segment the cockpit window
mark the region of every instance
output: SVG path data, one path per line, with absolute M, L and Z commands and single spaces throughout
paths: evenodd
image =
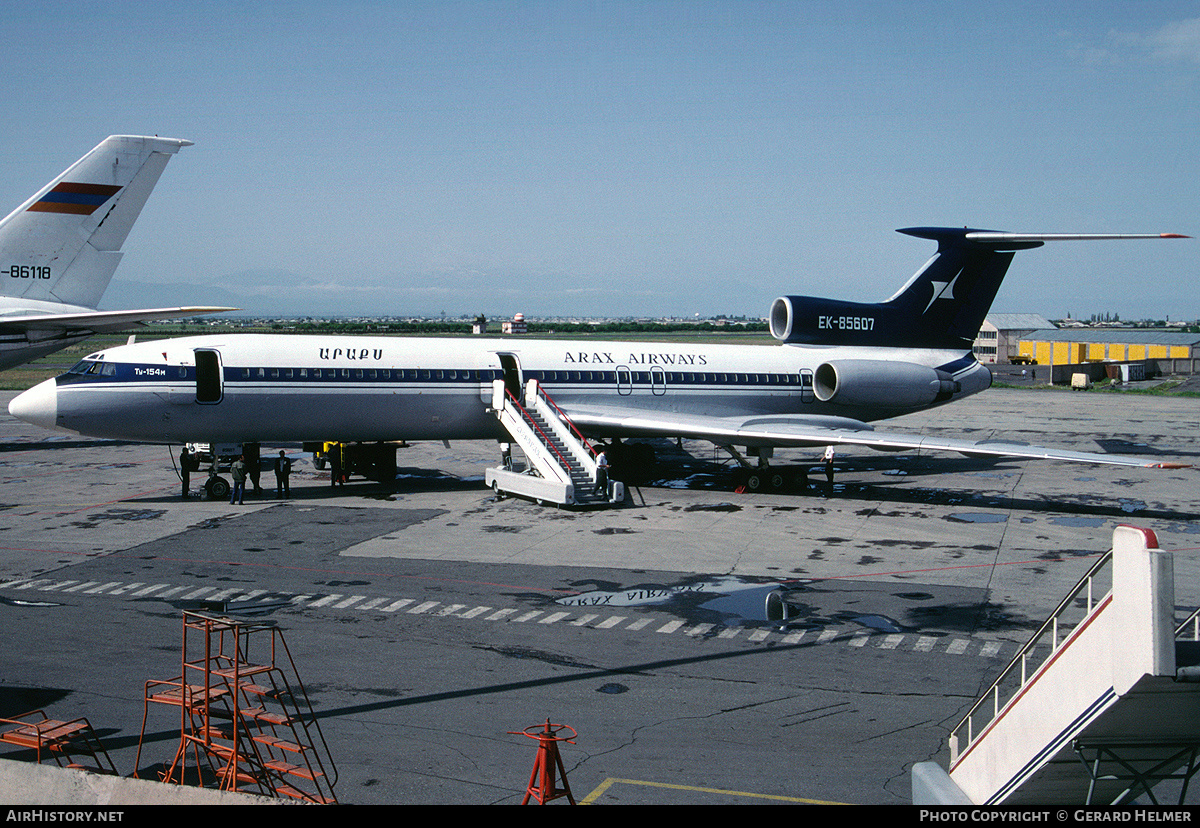
M 67 373 L 71 374 L 111 376 L 116 376 L 117 372 L 116 363 L 109 363 L 89 358 L 87 358 L 73 366 Z

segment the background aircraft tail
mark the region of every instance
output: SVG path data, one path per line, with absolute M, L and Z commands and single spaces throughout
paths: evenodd
M 122 256 L 120 249 L 171 155 L 191 141 L 143 136 L 110 136 L 0 222 L 0 296 L 96 308 Z
M 1101 235 L 1017 234 L 959 228 L 901 228 L 902 233 L 939 242 L 937 254 L 890 299 L 881 303 L 858 303 L 793 295 L 776 299 L 770 311 L 770 327 L 775 338 L 790 343 L 821 345 L 852 345 L 970 350 L 1016 251 L 1042 246 L 1046 241 L 1069 240 L 1155 238 L 1186 238 L 1177 234 Z

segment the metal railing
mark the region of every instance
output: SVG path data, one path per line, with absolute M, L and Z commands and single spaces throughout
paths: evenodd
M 1112 592 L 1112 553 L 1111 549 L 1098 560 L 1023 647 L 991 686 L 972 707 L 950 734 L 951 768 L 986 729 L 1007 708 L 1039 671 L 1059 650 L 1064 641 L 1081 625 Z
M 596 456 L 596 452 L 589 442 L 576 427 L 572 420 L 567 415 L 552 399 L 541 384 L 537 382 L 536 387 L 538 395 L 548 403 L 555 411 L 568 428 L 578 439 L 592 456 Z
M 571 464 L 558 450 L 551 439 L 536 422 L 531 415 L 512 392 L 506 388 L 505 392 L 508 398 L 516 407 L 524 421 L 539 435 L 544 446 L 551 450 L 558 459 L 563 468 L 569 473 L 573 468 Z

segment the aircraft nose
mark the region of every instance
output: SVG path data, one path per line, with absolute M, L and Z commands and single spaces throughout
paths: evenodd
M 8 408 L 10 414 L 23 421 L 48 429 L 55 429 L 57 424 L 57 393 L 55 379 L 49 379 L 25 391 L 10 401 Z

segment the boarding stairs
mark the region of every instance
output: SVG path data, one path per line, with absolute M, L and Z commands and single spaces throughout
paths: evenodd
M 913 804 L 1003 805 L 1007 806 L 1159 804 L 1159 798 L 1175 794 L 1183 805 L 1191 779 L 1200 768 L 1200 610 L 1176 629 L 1173 560 L 1170 554 L 1159 550 L 1153 531 L 1121 525 L 1114 532 L 1112 550 L 1098 561 L 951 732 L 948 774 L 933 762 L 918 763 L 913 769 Z
M 150 704 L 167 705 L 179 709 L 180 739 L 172 764 L 160 774 L 161 781 L 185 784 L 188 760 L 192 759 L 198 785 L 215 784 L 216 788 L 317 804 L 336 804 L 337 772 L 318 722 L 280 629 L 270 622 L 247 622 L 185 611 L 181 675 L 171 680 L 146 681 L 142 732 L 136 761 L 139 767 Z
M 512 461 L 485 471 L 485 482 L 499 494 L 514 494 L 533 499 L 538 502 L 572 506 L 600 506 L 620 503 L 624 498 L 623 484 L 609 479 L 605 494 L 593 494 L 597 477 L 596 453 L 563 412 L 533 378 L 526 383 L 523 403 L 515 397 L 502 380 L 493 380 L 493 397 L 491 410 L 521 450 L 528 462 Z

